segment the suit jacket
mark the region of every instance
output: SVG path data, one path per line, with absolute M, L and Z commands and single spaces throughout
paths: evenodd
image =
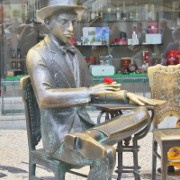
M 89 85 L 89 77 L 87 64 L 84 59 L 80 52 L 74 47 L 73 52 L 67 50 L 67 52 L 62 50 L 62 48 L 55 44 L 52 40 L 53 37 L 47 36 L 42 41 L 29 50 L 26 61 L 27 65 L 27 69 L 30 76 L 35 94 L 40 108 L 41 114 L 41 130 L 43 145 L 47 153 L 53 154 L 57 149 L 63 142 L 65 135 L 69 133 L 82 131 L 90 127 L 94 126 L 94 124 L 85 110 L 84 106 L 90 102 L 91 100 L 86 87 Z

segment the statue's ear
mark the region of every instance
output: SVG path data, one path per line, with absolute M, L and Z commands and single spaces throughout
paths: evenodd
M 47 18 L 45 20 L 44 18 L 44 23 L 47 29 L 50 30 L 51 30 L 51 25 L 50 20 L 51 19 Z

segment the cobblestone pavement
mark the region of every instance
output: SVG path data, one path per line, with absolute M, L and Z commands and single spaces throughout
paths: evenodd
M 28 147 L 26 131 L 25 122 L 25 118 L 24 114 L 14 114 L 10 115 L 6 114 L 7 115 L 0 115 L 0 180 L 28 180 Z M 141 167 L 141 180 L 151 180 L 152 148 L 152 134 L 150 131 L 147 136 L 138 142 L 140 146 L 139 157 L 139 164 Z M 42 167 L 38 166 L 37 170 L 37 174 L 42 178 L 40 179 L 49 180 L 53 180 L 53 174 L 48 170 Z M 132 165 L 132 153 L 123 153 L 123 165 Z M 84 180 L 87 178 L 82 178 L 74 175 L 66 174 L 66 180 Z M 134 180 L 133 174 L 123 174 L 122 180 Z M 97 116 L 97 112 L 91 111 L 91 115 L 92 119 L 96 121 Z M 89 167 L 86 167 L 79 170 L 81 172 L 88 174 L 89 170 Z M 176 178 L 169 177 L 169 180 L 176 180 L 180 179 L 180 178 L 176 177 Z M 112 179 L 118 179 L 115 172 Z M 160 175 L 158 175 L 157 180 L 160 180 Z M 117 167 L 116 164 L 115 171 Z
M 24 114 L 15 114 L 10 115 L 6 114 L 4 115 L 0 114 L 0 180 L 28 180 L 28 147 L 26 131 L 25 124 L 25 118 Z M 152 134 L 150 131 L 147 136 L 139 141 L 137 142 L 140 146 L 139 157 L 139 164 L 141 167 L 141 173 L 140 171 L 141 180 L 151 180 L 152 158 Z M 19 97 L 13 97 L 16 93 L 12 95 L 12 92 L 7 90 L 5 96 L 8 96 L 4 100 L 3 108 L 9 112 L 14 113 L 18 109 L 23 110 L 24 106 L 22 100 L 19 90 L 19 88 L 17 92 L 19 95 Z M 42 178 L 40 179 L 49 180 L 53 180 L 53 174 L 48 170 L 42 167 L 38 166 L 37 170 L 37 174 Z M 123 165 L 132 165 L 132 153 L 123 153 Z M 82 178 L 74 175 L 66 174 L 66 180 L 84 180 L 87 178 Z M 133 174 L 123 174 L 122 180 L 134 180 Z M 89 167 L 86 167 L 79 170 L 81 172 L 88 174 L 89 170 Z M 168 177 L 168 180 L 179 180 L 180 177 L 172 178 L 174 177 Z M 93 114 L 91 110 L 91 117 L 97 118 L 97 113 Z M 117 176 L 114 172 L 113 179 L 117 179 Z M 158 175 L 156 180 L 160 180 L 160 175 Z M 2 114 L 2 103 L 0 109 Z M 176 122 L 171 120 L 172 124 Z M 171 124 L 167 124 L 168 128 Z M 149 94 L 145 96 L 149 97 Z M 159 160 L 158 162 L 158 168 L 159 166 Z M 116 164 L 115 171 L 117 167 Z
M 28 179 L 28 146 L 27 141 L 26 130 L 0 130 L 0 179 L 5 180 L 24 180 Z M 145 138 L 139 141 L 139 145 L 141 146 L 139 153 L 139 164 L 141 167 L 141 179 L 144 180 L 149 180 L 151 177 L 151 162 L 152 154 L 151 156 L 152 133 L 150 132 Z M 43 168 L 38 166 L 38 170 L 37 172 L 39 176 L 46 180 L 52 180 L 53 178 L 53 174 L 47 170 Z M 128 153 L 124 153 L 124 165 L 130 165 L 132 162 L 132 155 Z M 85 180 L 85 178 L 78 177 L 74 175 L 67 174 L 66 180 Z M 132 174 L 123 174 L 123 176 L 122 180 L 133 180 L 134 178 Z M 89 169 L 90 168 L 87 167 L 80 169 L 81 172 L 88 173 Z M 116 175 L 115 173 L 113 179 L 116 179 Z M 169 180 L 174 180 L 170 176 Z M 160 179 L 160 176 L 158 176 L 158 179 Z M 176 179 L 177 180 L 180 178 Z

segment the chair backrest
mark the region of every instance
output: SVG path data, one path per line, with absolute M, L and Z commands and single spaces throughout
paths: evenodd
M 35 95 L 32 87 L 30 77 L 28 76 L 26 76 L 22 78 L 21 77 L 20 84 L 22 92 L 22 95 L 25 107 L 26 125 L 28 138 L 29 150 L 35 150 L 37 145 L 41 138 L 40 121 L 40 112 L 39 107 L 37 103 Z
M 149 84 L 151 93 L 151 97 L 155 99 L 165 100 L 168 102 L 163 105 L 156 108 L 155 109 L 155 117 L 154 122 L 155 128 L 165 117 L 170 116 L 176 116 L 179 120 L 180 118 L 180 64 L 178 65 L 165 66 L 159 65 L 153 66 L 148 68 L 148 72 Z

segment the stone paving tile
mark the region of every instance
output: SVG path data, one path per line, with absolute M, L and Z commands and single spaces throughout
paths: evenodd
M 28 148 L 26 130 L 0 130 L 0 180 L 27 180 L 28 178 Z M 148 135 L 143 139 L 139 141 L 139 146 L 140 144 L 141 148 L 139 152 L 139 164 L 141 167 L 141 179 L 144 180 L 149 180 L 151 177 L 151 168 L 152 156 L 151 152 L 152 146 L 151 147 L 152 137 L 152 133 L 148 133 Z M 38 175 L 43 178 L 41 179 L 48 180 L 53 180 L 53 174 L 49 171 L 39 166 L 38 165 L 37 171 Z M 124 160 L 124 166 L 125 164 L 129 165 L 132 164 L 132 154 L 126 153 L 125 152 L 123 156 Z M 87 178 L 84 178 L 68 174 L 67 173 L 66 179 L 69 180 L 84 180 Z M 132 174 L 123 174 L 122 180 L 133 180 L 134 178 Z M 89 166 L 78 170 L 86 174 L 89 170 Z M 177 177 L 173 179 L 170 176 L 168 180 L 178 180 L 179 178 Z M 113 179 L 117 178 L 116 174 L 114 174 Z M 157 180 L 160 180 L 160 176 L 158 176 Z

